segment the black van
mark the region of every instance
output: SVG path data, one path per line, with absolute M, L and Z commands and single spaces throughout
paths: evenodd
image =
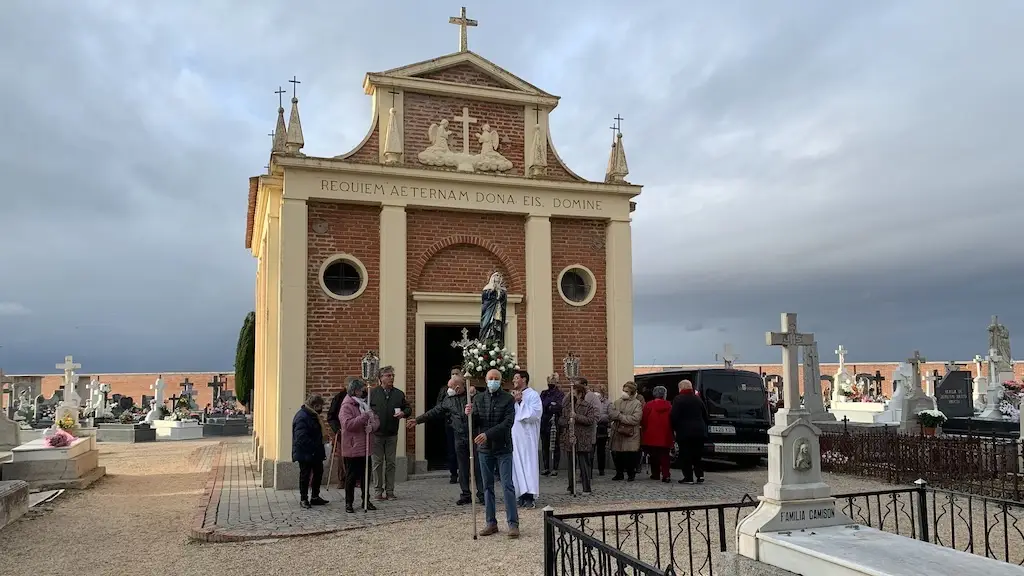
M 768 437 L 767 431 L 771 426 L 771 413 L 763 380 L 758 373 L 742 370 L 720 368 L 714 369 L 679 370 L 635 375 L 634 380 L 640 393 L 649 401 L 655 386 L 664 386 L 667 391 L 666 399 L 670 401 L 678 394 L 678 383 L 684 379 L 691 380 L 695 390 L 705 402 L 711 417 L 705 448 L 706 456 L 735 462 L 747 466 L 757 465 L 762 457 L 767 455 Z

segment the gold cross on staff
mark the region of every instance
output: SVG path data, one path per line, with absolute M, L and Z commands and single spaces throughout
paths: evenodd
M 466 7 L 462 7 L 460 13 L 460 17 L 450 17 L 449 22 L 451 24 L 460 25 L 460 38 L 459 51 L 462 52 L 468 51 L 468 38 L 467 27 L 474 27 L 478 26 L 478 22 L 476 20 L 468 19 Z

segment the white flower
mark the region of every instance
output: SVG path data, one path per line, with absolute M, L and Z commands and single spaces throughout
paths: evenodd
M 472 371 L 474 368 L 475 367 L 474 364 L 471 363 L 467 365 L 467 370 Z
M 482 371 L 482 366 L 478 366 L 480 365 L 476 366 L 476 371 L 478 372 Z
M 496 363 L 493 359 L 491 362 L 490 360 L 490 366 L 492 366 L 492 367 L 496 365 Z
M 520 370 L 521 369 L 519 365 L 514 365 L 514 369 L 516 370 Z
M 479 362 L 483 362 L 484 360 L 483 356 L 478 356 L 477 359 Z
M 478 348 L 475 348 L 475 347 L 470 350 L 470 353 L 474 355 L 478 355 L 479 353 L 479 352 Z

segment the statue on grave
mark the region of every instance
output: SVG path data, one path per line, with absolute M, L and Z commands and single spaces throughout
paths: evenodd
M 481 314 L 479 340 L 483 342 L 493 341 L 503 347 L 504 345 L 507 299 L 507 290 L 504 284 L 502 273 L 494 272 L 490 277 L 489 281 L 482 291 L 481 300 Z
M 992 316 L 992 324 L 988 327 L 989 337 L 989 343 L 988 348 L 997 352 L 1000 358 L 996 366 L 996 372 L 999 373 L 1013 372 L 1011 360 L 1010 341 L 1010 336 L 1008 328 L 1004 325 L 1000 324 L 997 316 Z

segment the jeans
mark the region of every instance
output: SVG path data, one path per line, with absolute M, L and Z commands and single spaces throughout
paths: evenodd
M 384 493 L 390 496 L 394 495 L 396 462 L 397 435 L 392 436 L 375 436 L 372 455 L 372 471 L 374 479 L 375 496 L 379 496 Z
M 357 484 L 361 485 L 364 483 L 365 471 L 365 457 L 344 457 L 347 473 L 344 484 L 345 490 L 345 502 L 347 506 L 352 506 L 354 502 L 354 491 Z M 368 497 L 369 491 L 363 486 L 361 492 L 364 500 Z
M 479 454 L 480 470 L 482 478 L 485 508 L 485 518 L 487 526 L 493 526 L 497 524 L 496 515 L 496 504 L 494 491 L 495 469 L 498 468 L 503 493 L 507 524 L 511 527 L 518 527 L 519 523 L 517 504 L 513 479 L 513 453 L 494 454 L 480 451 Z
M 475 487 L 470 485 L 469 462 L 469 443 L 466 441 L 458 440 L 456 444 L 456 452 L 458 463 L 458 477 L 462 498 L 468 498 L 471 494 L 471 490 L 475 489 L 475 493 L 478 500 L 483 500 L 483 493 L 481 487 L 483 485 L 480 470 L 480 456 L 474 445 L 474 454 L 473 458 L 474 466 L 474 475 Z
M 323 474 L 323 461 L 308 461 L 306 462 L 298 462 L 299 466 L 299 483 L 300 499 L 303 501 L 308 501 L 308 496 L 311 490 L 314 499 L 319 497 Z
M 559 438 L 556 433 L 552 442 L 552 436 L 550 429 L 546 431 L 542 430 L 540 439 L 541 443 L 543 470 L 546 471 L 558 470 L 560 461 Z M 552 464 L 552 443 L 554 449 L 553 460 Z M 550 428 L 556 428 L 553 424 Z

